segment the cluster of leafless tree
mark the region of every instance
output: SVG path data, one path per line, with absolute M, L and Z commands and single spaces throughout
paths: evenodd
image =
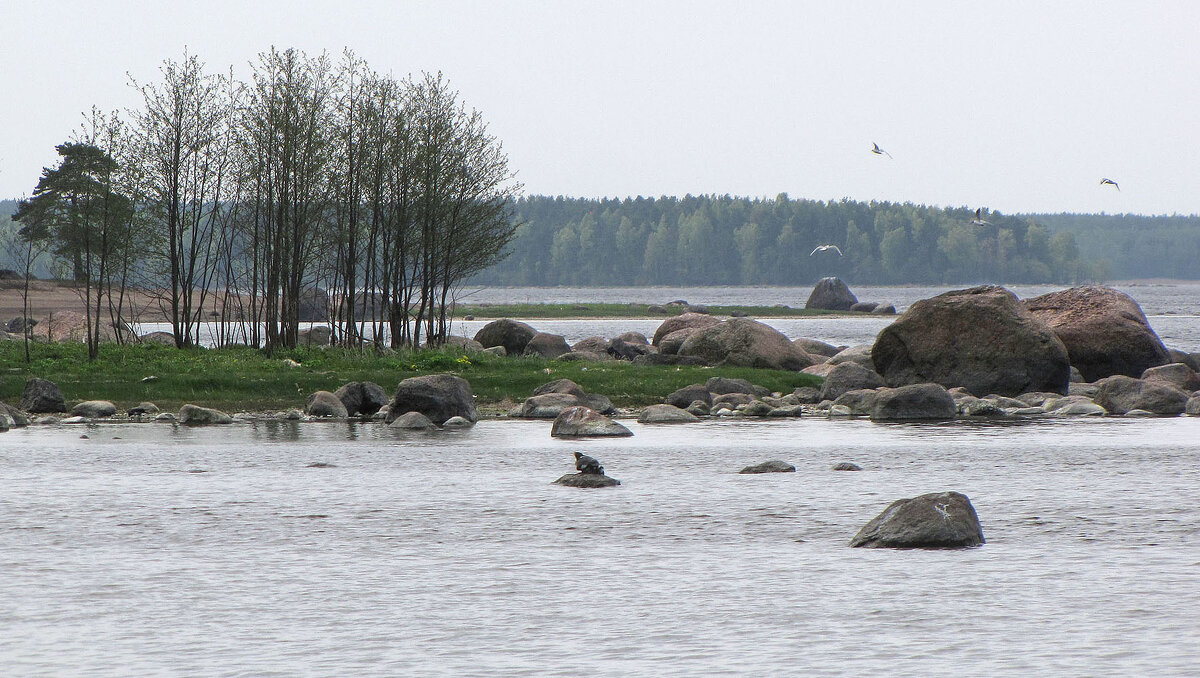
M 29 243 L 42 242 L 89 289 L 89 314 L 106 308 L 116 324 L 131 313 L 122 293 L 130 284 L 157 291 L 178 347 L 196 345 L 203 325 L 217 320 L 218 343 L 245 343 L 270 349 L 297 345 L 305 306 L 330 319 L 336 340 L 351 345 L 416 346 L 445 340 L 455 285 L 503 257 L 516 229 L 512 207 L 520 189 L 499 141 L 489 133 L 480 113 L 465 106 L 440 73 L 399 79 L 375 72 L 349 50 L 338 60 L 275 48 L 258 56 L 247 82 L 228 74 L 208 73 L 195 55 L 164 62 L 158 82 L 136 83 L 145 105 L 122 116 L 94 113 L 74 142 L 59 147 L 63 165 L 45 172 L 32 198 L 21 205 L 16 216 Z M 112 161 L 100 168 L 78 168 L 70 159 L 84 150 Z M 81 210 L 85 193 L 90 204 L 118 204 L 110 213 Z M 83 176 L 60 176 L 81 169 Z M 214 307 L 220 317 L 205 316 Z

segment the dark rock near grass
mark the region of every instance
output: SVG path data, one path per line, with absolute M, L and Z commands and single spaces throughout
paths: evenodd
M 451 335 L 445 339 L 445 345 L 450 346 L 455 346 L 460 348 L 467 352 L 480 352 L 484 350 L 483 345 L 473 339 L 462 336 Z
M 705 384 L 705 388 L 714 395 L 737 393 L 749 394 L 758 397 L 769 396 L 771 392 L 764 387 L 758 386 L 744 379 L 740 379 L 720 377 L 710 377 Z
M 711 405 L 700 400 L 696 400 L 689 404 L 684 410 L 698 417 L 702 417 L 709 416 L 712 411 Z
M 184 403 L 180 410 L 177 419 L 178 423 L 189 425 L 207 425 L 230 424 L 234 421 L 231 416 L 219 410 Z
M 870 313 L 874 315 L 895 315 L 897 311 L 894 305 L 890 303 L 884 303 L 875 307 Z
M 176 346 L 175 336 L 172 333 L 160 331 L 140 335 L 138 339 L 139 343 L 148 344 L 158 344 L 171 347 Z
M 878 302 L 873 302 L 859 301 L 851 306 L 849 310 L 853 312 L 870 313 L 879 305 Z
M 399 415 L 388 423 L 388 427 L 393 429 L 414 430 L 433 430 L 437 428 L 435 424 L 426 416 L 422 412 L 410 411 Z
M 631 361 L 640 356 L 658 352 L 657 348 L 645 343 L 631 342 L 618 338 L 614 338 L 608 343 L 607 353 L 611 356 L 619 360 Z
M 839 462 L 832 467 L 832 470 L 837 471 L 860 471 L 863 469 L 858 465 L 851 462 Z
M 748 318 L 733 318 L 718 324 L 703 328 L 689 336 L 680 348 L 677 354 L 700 357 L 707 364 L 798 371 L 815 363 L 814 359 L 794 344 L 784 335 L 770 326 Z
M 1122 375 L 1114 375 L 1098 381 L 1094 402 L 1112 414 L 1124 414 L 1132 410 L 1139 409 L 1162 415 L 1178 415 L 1185 411 L 1190 394 L 1164 382 L 1154 381 L 1146 381 Z
M 573 380 L 565 378 L 561 378 L 553 381 L 547 382 L 535 388 L 531 395 L 536 396 L 553 393 L 569 394 L 577 396 L 581 396 L 586 395 L 586 391 Z
M 674 331 L 662 337 L 657 344 L 660 353 L 672 355 L 677 354 L 679 350 L 690 336 L 701 329 L 700 327 L 686 327 Z
M 621 437 L 634 435 L 629 429 L 606 416 L 589 408 L 581 406 L 576 406 L 565 409 L 556 417 L 551 430 L 551 437 Z
M 756 465 L 746 467 L 739 471 L 740 474 L 782 473 L 785 472 L 795 472 L 795 466 L 780 460 L 769 460 Z
M 890 389 L 881 389 L 877 392 L 871 413 L 871 420 L 938 420 L 953 419 L 957 410 L 953 397 L 940 384 L 926 383 L 909 385 Z
M 820 391 L 818 388 L 809 386 L 803 386 L 795 388 L 792 394 L 800 404 L 813 404 L 821 402 Z
M 891 387 L 935 382 L 945 387 L 963 386 L 974 395 L 993 393 L 1009 396 L 1032 391 L 1067 392 L 1070 366 L 1064 345 L 1047 326 L 1032 315 L 1010 291 L 998 286 L 981 286 L 968 289 L 952 291 L 916 302 L 899 318 L 880 332 L 870 354 L 876 370 Z
M 848 391 L 862 389 L 873 389 L 885 386 L 883 377 L 855 362 L 848 361 L 836 365 L 826 376 L 820 391 L 820 399 L 836 400 L 840 395 Z
M 609 340 L 596 336 L 592 336 L 579 341 L 574 344 L 570 347 L 573 352 L 581 352 L 607 354 Z
M 565 474 L 552 483 L 570 487 L 590 489 L 620 486 L 620 480 L 602 474 L 582 473 Z
M 1050 328 L 1065 346 L 1070 356 L 1070 362 L 1090 382 L 1114 375 L 1140 377 L 1145 370 L 1170 362 L 1167 350 L 1151 327 L 1137 302 L 1127 295 L 1114 289 L 1100 286 L 1082 286 L 1043 295 L 1026 300 L 1024 304 L 1033 315 Z
M 770 416 L 775 408 L 768 404 L 760 400 L 755 400 L 738 409 L 738 413 L 743 416 L 750 417 L 765 417 Z
M 538 331 L 527 343 L 521 355 L 534 356 L 552 359 L 572 351 L 563 336 Z
M 400 382 L 389 406 L 389 412 L 385 421 L 390 424 L 400 414 L 412 411 L 420 412 L 426 416 L 435 424 L 440 425 L 453 416 L 460 416 L 473 422 L 478 420 L 472 392 L 469 383 L 460 377 L 448 374 L 440 374 L 407 378 Z
M 704 385 L 698 384 L 693 384 L 679 389 L 666 396 L 665 403 L 682 408 L 686 408 L 695 401 L 700 401 L 711 407 L 714 398 Z
M 698 417 L 684 409 L 668 404 L 646 406 L 638 416 L 638 423 L 670 424 L 679 423 L 691 423 L 699 421 Z
M 144 401 L 126 411 L 126 415 L 132 417 L 139 417 L 151 414 L 158 414 L 161 410 L 155 403 Z
M 113 416 L 117 413 L 117 409 L 114 403 L 108 401 L 96 400 L 81 402 L 72 407 L 70 411 L 71 416 L 81 416 L 89 418 L 104 418 Z
M 814 287 L 805 305 L 805 309 L 813 309 L 843 311 L 849 310 L 859 301 L 843 281 L 836 277 L 824 277 Z
M 304 410 L 307 415 L 317 417 L 347 418 L 348 414 L 348 409 L 339 397 L 332 392 L 321 390 L 313 393 L 307 398 Z
M 523 403 L 516 416 L 527 418 L 555 418 L 565 409 L 576 406 L 584 406 L 604 414 L 616 413 L 616 409 L 608 398 L 600 394 L 590 394 L 570 379 L 560 379 L 541 385 L 535 389 L 532 396 Z
M 658 346 L 664 337 L 681 330 L 695 330 L 719 324 L 720 320 L 709 315 L 692 313 L 686 313 L 666 319 L 657 329 L 651 340 L 652 344 Z
M 0 414 L 6 415 L 11 422 L 10 427 L 22 427 L 29 426 L 32 421 L 28 413 L 24 412 L 17 408 L 0 401 Z
M 26 381 L 20 402 L 20 409 L 33 414 L 66 412 L 66 405 L 61 391 L 54 383 L 44 379 L 33 377 Z
M 667 365 L 678 365 L 699 366 L 704 364 L 703 360 L 699 358 L 691 356 L 687 356 L 671 355 L 659 353 L 648 353 L 633 358 L 632 364 L 642 366 Z
M 373 382 L 367 381 L 346 383 L 333 393 L 343 404 L 349 416 L 372 416 L 388 405 L 389 400 L 383 387 Z
M 925 548 L 932 549 L 973 547 L 985 543 L 978 517 L 968 497 L 958 492 L 943 492 L 922 495 L 914 498 L 897 500 L 869 522 L 851 539 L 850 546 L 872 548 Z
M 475 334 L 474 339 L 486 349 L 502 345 L 507 355 L 516 356 L 522 355 L 527 344 L 538 332 L 528 324 L 510 319 L 500 319 L 488 323 Z
M 794 343 L 811 356 L 821 356 L 826 358 L 830 358 L 839 353 L 843 349 L 815 339 L 805 338 L 799 338 L 792 341 Z

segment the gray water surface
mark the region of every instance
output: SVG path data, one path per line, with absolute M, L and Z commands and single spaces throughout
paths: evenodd
M 1200 418 L 1049 420 L 994 423 L 892 424 L 806 418 L 789 421 L 711 421 L 685 426 L 645 426 L 629 421 L 633 438 L 570 442 L 549 437 L 549 422 L 485 421 L 464 432 L 400 433 L 377 424 L 264 422 L 195 429 L 158 424 L 40 425 L 0 434 L 0 666 L 12 676 L 292 676 L 755 675 L 1193 675 L 1200 661 L 1196 624 L 1200 600 Z M 944 489 L 967 493 L 979 513 L 988 544 L 962 551 L 851 550 L 846 543 L 861 526 L 895 499 Z M 623 485 L 590 492 L 549 484 L 569 470 L 574 449 L 596 456 Z M 797 466 L 795 474 L 737 475 L 742 466 L 778 457 Z M 855 461 L 863 472 L 831 472 L 838 461 Z

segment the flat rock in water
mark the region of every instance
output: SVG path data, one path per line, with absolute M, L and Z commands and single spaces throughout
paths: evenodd
M 841 462 L 832 466 L 832 470 L 837 471 L 860 471 L 863 469 L 858 465 L 851 462 Z
M 780 460 L 769 460 L 756 465 L 746 467 L 739 471 L 740 474 L 782 473 L 787 472 L 796 472 L 794 465 L 788 463 Z
M 178 416 L 178 420 L 180 424 L 195 425 L 228 424 L 233 422 L 232 416 L 215 409 L 202 407 L 190 404 L 186 404 L 181 407 Z
M 978 517 L 968 497 L 958 492 L 944 492 L 927 494 L 894 502 L 862 528 L 849 543 L 853 547 L 882 548 L 960 548 L 976 546 L 985 543 Z
M 563 410 L 554 421 L 551 432 L 552 437 L 621 437 L 634 435 L 629 429 L 606 416 L 586 407 L 580 406 L 575 406 Z
M 552 483 L 570 487 L 587 488 L 593 488 L 614 487 L 621 484 L 619 480 L 600 474 L 573 473 L 564 475 Z

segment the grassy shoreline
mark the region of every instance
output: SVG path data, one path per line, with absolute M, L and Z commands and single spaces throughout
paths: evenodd
M 557 362 L 536 358 L 502 358 L 486 354 L 468 354 L 452 347 L 437 350 L 403 351 L 381 356 L 340 348 L 303 348 L 278 352 L 268 359 L 260 350 L 245 348 L 181 350 L 152 343 L 130 346 L 102 345 L 98 361 L 87 363 L 85 346 L 81 343 L 31 344 L 32 361 L 25 364 L 23 342 L 0 342 L 0 400 L 17 406 L 27 378 L 35 376 L 53 381 L 61 389 L 68 404 L 95 399 L 113 401 L 121 411 L 147 400 L 170 412 L 187 402 L 228 411 L 272 411 L 303 407 L 308 394 L 318 390 L 334 390 L 346 382 L 367 380 L 378 383 L 390 394 L 405 377 L 450 372 L 469 381 L 483 415 L 497 415 L 528 397 L 537 386 L 554 379 L 570 378 L 588 391 L 608 396 L 618 407 L 634 408 L 656 403 L 676 389 L 717 376 L 745 379 L 783 394 L 803 385 L 818 385 L 821 379 L 802 373 L 751 368 L 679 366 L 637 366 L 624 361 L 588 362 Z M 300 367 L 289 367 L 285 360 L 296 361 Z

